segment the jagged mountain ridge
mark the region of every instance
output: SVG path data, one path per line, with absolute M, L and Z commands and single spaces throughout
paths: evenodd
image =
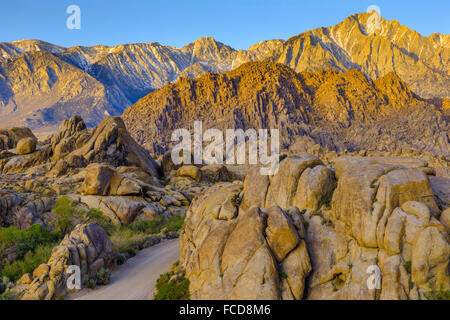
M 358 70 L 351 70 L 344 73 L 333 70 L 297 73 L 285 65 L 268 62 L 249 62 L 231 71 L 220 75 L 209 73 L 195 79 L 182 78 L 151 93 L 126 110 L 122 116 L 133 137 L 141 144 L 156 154 L 161 154 L 171 148 L 171 133 L 176 129 L 185 128 L 191 130 L 195 120 L 203 120 L 203 129 L 216 128 L 223 131 L 232 128 L 276 128 L 280 130 L 281 147 L 287 148 L 299 136 L 308 136 L 321 145 L 333 150 L 374 150 L 395 151 L 410 148 L 446 155 L 450 154 L 450 146 L 448 134 L 450 127 L 444 115 L 448 113 L 416 95 L 395 73 L 390 73 L 374 81 L 370 80 Z
M 25 52 L 15 59 L 9 60 L 0 67 L 0 91 L 2 99 L 0 99 L 0 123 L 10 125 L 24 124 L 31 127 L 47 126 L 75 114 L 81 114 L 91 126 L 96 124 L 98 120 L 110 115 L 120 115 L 123 109 L 115 107 L 129 103 L 120 90 L 113 87 L 107 87 L 84 71 L 60 59 L 48 51 L 37 51 L 33 52 Z
M 92 118 L 94 124 L 101 120 L 103 114 L 120 114 L 125 108 L 152 91 L 176 80 L 179 76 L 194 78 L 207 72 L 221 73 L 229 71 L 249 61 L 271 61 L 286 64 L 297 72 L 330 69 L 342 71 L 357 69 L 373 80 L 389 73 L 394 72 L 422 97 L 450 97 L 450 76 L 449 72 L 450 50 L 450 36 L 438 34 L 424 37 L 395 21 L 380 20 L 381 30 L 371 30 L 369 22 L 370 13 L 352 15 L 335 26 L 310 30 L 287 40 L 269 40 L 258 43 L 245 50 L 236 50 L 210 38 L 201 38 L 181 48 L 175 48 L 154 43 L 126 44 L 115 47 L 104 46 L 63 48 L 38 40 L 23 40 L 10 43 L 0 43 L 0 114 L 16 119 L 17 124 L 24 124 L 36 128 L 59 122 L 58 111 L 53 118 L 47 115 L 54 109 L 61 109 L 60 100 L 54 99 L 39 105 L 30 100 L 25 105 L 16 99 L 16 95 L 30 96 L 31 92 L 16 92 L 17 83 L 20 79 L 9 77 L 8 66 L 26 54 L 38 57 L 41 51 L 49 52 L 59 64 L 67 64 L 77 68 L 67 77 L 92 77 L 110 94 L 105 94 L 93 105 L 92 99 L 77 99 L 69 109 L 82 114 L 84 118 Z M 61 91 L 53 94 L 63 100 L 67 93 L 62 87 Z M 31 81 L 37 83 L 42 79 L 31 72 L 30 77 Z M 48 72 L 40 75 L 50 79 L 52 75 Z M 35 115 L 35 109 L 47 110 Z M 90 109 L 101 111 L 90 115 Z

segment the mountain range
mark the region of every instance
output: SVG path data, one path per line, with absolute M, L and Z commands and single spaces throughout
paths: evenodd
M 215 128 L 224 131 L 230 128 L 276 128 L 280 130 L 281 147 L 287 148 L 300 136 L 307 136 L 317 143 L 331 150 L 342 151 L 376 150 L 394 152 L 411 149 L 446 155 L 450 154 L 449 131 L 450 108 L 435 104 L 415 94 L 395 73 L 391 72 L 373 81 L 358 70 L 350 70 L 343 73 L 333 70 L 297 73 L 286 65 L 272 62 L 248 62 L 233 70 L 222 74 L 208 73 L 195 79 L 183 78 L 151 93 L 126 110 L 122 116 L 133 137 L 142 145 L 155 154 L 162 154 L 171 148 L 171 133 L 177 129 L 184 128 L 193 132 L 193 121 L 202 120 L 204 129 Z
M 220 73 L 228 72 L 247 62 L 256 61 L 269 61 L 286 65 L 296 72 L 314 72 L 331 69 L 341 73 L 356 69 L 370 82 L 394 72 L 416 95 L 425 98 L 438 98 L 437 105 L 442 104 L 442 98 L 450 96 L 450 35 L 435 34 L 425 37 L 394 21 L 390 21 L 380 18 L 380 28 L 373 28 L 370 22 L 371 13 L 353 15 L 335 26 L 310 30 L 287 40 L 269 40 L 258 43 L 245 50 L 236 50 L 211 38 L 201 38 L 181 48 L 176 48 L 153 43 L 127 44 L 111 47 L 101 45 L 90 47 L 79 46 L 66 48 L 38 40 L 22 40 L 9 43 L 0 43 L 0 127 L 27 126 L 37 131 L 51 132 L 60 121 L 74 114 L 80 114 L 89 126 L 95 125 L 105 117 L 111 115 L 120 115 L 128 107 L 155 90 L 180 78 L 195 78 L 207 72 Z

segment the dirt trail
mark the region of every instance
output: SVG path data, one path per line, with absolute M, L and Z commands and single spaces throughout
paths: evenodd
M 112 274 L 110 284 L 93 290 L 83 290 L 66 298 L 73 300 L 147 300 L 153 298 L 153 291 L 157 280 L 162 273 L 168 272 L 172 264 L 178 259 L 179 253 L 179 244 L 178 239 L 173 239 L 161 243 L 138 252 L 136 256 L 126 261 L 126 263 L 118 267 Z

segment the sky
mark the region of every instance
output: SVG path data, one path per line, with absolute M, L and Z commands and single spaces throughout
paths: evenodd
M 22 39 L 38 39 L 66 47 L 77 45 L 88 46 L 102 44 L 110 46 L 127 43 L 148 42 L 158 42 L 163 45 L 181 47 L 201 37 L 210 36 L 236 49 L 246 49 L 259 41 L 273 39 L 285 39 L 311 29 L 323 26 L 330 26 L 340 22 L 351 14 L 365 12 L 370 5 L 377 5 L 381 10 L 381 15 L 388 20 L 396 20 L 410 28 L 426 36 L 436 32 L 450 35 L 450 0 L 444 0 L 385 0 L 332 0 L 224 0 L 220 1 L 190 0 L 183 1 L 177 0 L 113 0 L 0 0 L 0 42 L 9 42 Z M 66 11 L 70 5 L 77 5 L 81 11 L 81 29 L 67 29 L 66 22 L 70 15 Z

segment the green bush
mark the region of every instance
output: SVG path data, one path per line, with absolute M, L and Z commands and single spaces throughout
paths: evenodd
M 72 200 L 65 196 L 64 196 L 57 199 L 56 203 L 52 211 L 56 219 L 51 223 L 56 232 L 62 236 L 72 231 L 75 225 L 80 222 L 83 223 L 95 223 L 103 227 L 109 236 L 116 228 L 111 222 L 109 218 L 107 217 L 99 210 L 92 208 L 88 210 L 81 209 L 76 207 Z
M 25 230 L 20 230 L 12 226 L 7 228 L 0 228 L 0 269 L 3 269 L 4 266 L 10 264 L 15 261 L 23 259 L 28 252 L 33 251 L 39 246 L 52 244 L 60 240 L 58 234 L 51 232 L 45 228 L 41 227 L 38 223 Z M 14 259 L 11 258 L 11 253 L 13 253 Z
M 157 291 L 154 297 L 154 300 L 190 300 L 189 287 L 189 280 L 182 276 L 176 276 L 171 272 L 160 275 L 162 276 L 157 280 L 156 289 Z
M 103 268 L 102 268 L 97 272 L 96 277 L 97 286 L 98 285 L 107 285 L 110 283 L 111 271 L 107 269 Z
M 82 217 L 80 217 L 83 223 L 94 223 L 103 227 L 103 228 L 108 234 L 109 235 L 116 229 L 115 225 L 111 223 L 110 219 L 103 214 L 100 210 L 93 208 L 92 208 L 88 210 L 82 210 L 81 213 Z
M 134 231 L 143 233 L 148 234 L 155 234 L 159 233 L 163 224 L 164 218 L 163 216 L 159 216 L 153 220 L 149 220 L 137 219 L 131 223 L 128 227 L 130 229 Z
M 56 232 L 62 236 L 62 237 L 68 233 L 72 231 L 75 225 L 74 219 L 79 212 L 73 204 L 72 200 L 65 196 L 64 196 L 57 199 L 56 203 L 52 211 L 55 217 L 55 220 L 51 222 L 52 225 Z
M 405 269 L 408 273 L 411 273 L 411 265 L 412 265 L 411 261 L 406 261 L 403 265 Z
M 135 254 L 137 254 L 135 249 L 133 248 L 128 248 L 126 252 L 127 252 L 129 256 L 133 257 L 137 255 Z
M 85 283 L 85 287 L 90 288 L 94 288 L 97 286 L 104 285 L 108 285 L 110 282 L 111 272 L 109 269 L 101 268 L 95 275 L 91 275 L 86 278 Z
M 97 285 L 96 280 L 94 275 L 90 276 L 87 277 L 85 281 L 84 286 L 91 289 L 95 288 Z
M 321 205 L 325 206 L 328 210 L 329 209 L 331 208 L 331 204 L 329 200 L 327 199 L 322 199 L 321 201 Z
M 442 290 L 434 290 L 426 294 L 425 293 L 425 297 L 428 299 L 426 300 L 450 300 L 450 290 L 446 290 L 440 289 Z
M 178 231 L 182 228 L 184 223 L 185 217 L 180 215 L 174 215 L 165 221 L 164 216 L 159 216 L 153 220 L 149 220 L 137 219 L 127 227 L 134 231 L 143 233 L 148 234 L 156 234 L 160 233 L 163 228 L 165 228 L 170 232 L 174 232 Z
M 142 246 L 146 240 L 148 236 L 146 234 L 132 230 L 126 227 L 121 227 L 116 230 L 110 235 L 110 239 L 114 247 L 116 252 L 121 253 L 135 254 L 135 250 Z
M 178 215 L 174 215 L 170 217 L 165 225 L 165 226 L 169 232 L 176 232 L 180 230 L 183 226 L 185 218 L 185 216 Z
M 47 262 L 51 255 L 52 250 L 58 243 L 52 243 L 54 244 L 41 245 L 37 247 L 34 251 L 28 251 L 25 255 L 23 259 L 17 260 L 11 263 L 4 266 L 0 272 L 0 276 L 5 276 L 9 278 L 14 281 L 17 281 L 23 274 L 28 273 L 32 273 L 35 268 L 42 264 Z
M 162 237 L 161 233 L 166 232 L 177 232 L 183 227 L 185 216 L 175 215 L 166 220 L 164 216 L 161 215 L 152 220 L 141 219 L 137 219 L 127 226 L 114 227 L 109 234 L 111 240 L 117 253 L 122 254 L 117 261 L 120 264 L 125 262 L 122 256 L 132 257 L 136 255 L 136 251 L 146 248 L 160 242 Z
M 118 265 L 121 265 L 125 263 L 126 261 L 126 256 L 122 253 L 117 253 L 115 257 L 115 260 Z

